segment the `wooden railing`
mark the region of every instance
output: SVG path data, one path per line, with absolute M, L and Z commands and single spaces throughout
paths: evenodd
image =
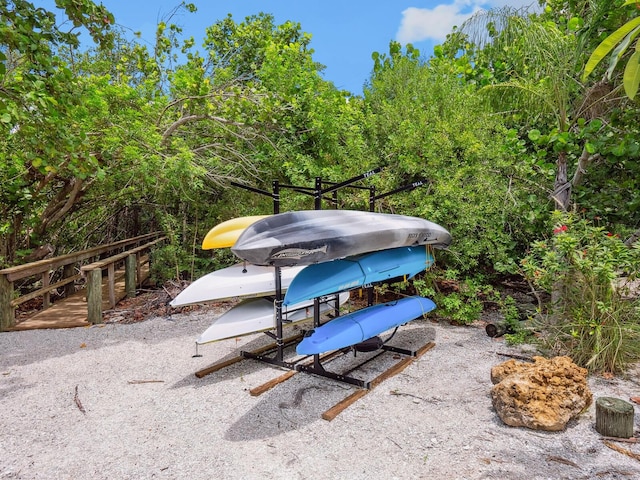
M 87 299 L 90 323 L 100 323 L 102 319 L 102 269 L 107 268 L 109 299 L 112 309 L 115 305 L 115 269 L 119 263 L 125 263 L 125 288 L 128 295 L 135 296 L 135 288 L 142 266 L 149 261 L 146 255 L 152 246 L 166 239 L 158 232 L 148 234 L 81 251 L 0 270 L 0 332 L 16 326 L 15 311 L 17 306 L 35 298 L 43 297 L 42 308 L 47 309 L 51 304 L 51 292 L 64 287 L 64 295 L 68 296 L 75 292 L 75 282 L 86 274 Z M 15 282 L 30 277 L 40 277 L 41 285 L 37 290 L 21 295 L 15 289 Z M 50 284 L 53 273 L 62 270 L 60 280 Z M 113 252 L 119 252 L 101 260 L 100 257 Z M 82 265 L 83 262 L 95 260 L 90 265 Z

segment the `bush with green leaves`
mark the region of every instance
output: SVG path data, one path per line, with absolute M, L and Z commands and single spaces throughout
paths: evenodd
M 431 298 L 437 305 L 437 315 L 447 319 L 452 323 L 462 325 L 468 325 L 479 319 L 484 309 L 485 301 L 497 301 L 499 293 L 480 276 L 460 278 L 460 272 L 454 269 L 449 269 L 445 271 L 434 269 L 427 272 L 420 278 L 414 280 L 413 285 L 419 295 Z
M 522 321 L 520 312 L 513 297 L 508 295 L 503 298 L 502 297 L 499 303 L 500 311 L 502 313 L 504 320 L 503 320 L 506 332 L 504 335 L 505 342 L 509 345 L 517 345 L 527 343 L 531 343 L 535 340 L 534 338 L 533 331 L 527 327 L 526 323 Z
M 634 293 L 631 287 L 640 276 L 640 247 L 626 247 L 617 235 L 576 216 L 557 212 L 553 216 L 555 227 L 549 240 L 534 241 L 528 254 L 521 261 L 522 270 L 526 278 L 535 288 L 551 294 L 551 301 L 543 312 L 542 323 L 544 344 L 555 353 L 568 354 L 575 362 L 591 371 L 603 371 L 616 372 L 623 371 L 628 363 L 640 358 L 640 300 L 637 289 Z

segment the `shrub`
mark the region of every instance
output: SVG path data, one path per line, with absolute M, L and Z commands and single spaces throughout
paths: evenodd
M 557 211 L 554 215 L 555 226 L 552 237 L 545 241 L 534 242 L 527 256 L 521 260 L 521 266 L 526 278 L 536 287 L 551 294 L 551 301 L 541 317 L 544 344 L 556 353 L 568 354 L 576 363 L 593 371 L 623 371 L 628 363 L 640 358 L 640 299 L 630 297 L 629 283 L 639 277 L 640 261 L 640 249 L 626 247 L 619 237 L 574 215 L 562 214 Z
M 443 272 L 434 268 L 426 272 L 423 277 L 413 281 L 413 285 L 419 295 L 431 298 L 437 305 L 436 314 L 440 317 L 446 318 L 453 324 L 468 325 L 479 319 L 483 311 L 485 300 L 495 301 L 500 297 L 498 293 L 480 277 L 459 278 L 459 272 L 453 269 L 449 269 Z

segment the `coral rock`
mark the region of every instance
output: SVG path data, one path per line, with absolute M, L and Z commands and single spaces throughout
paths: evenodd
M 592 403 L 592 395 L 587 383 L 587 370 L 574 364 L 570 358 L 562 356 L 549 359 L 535 356 L 533 364 L 510 360 L 494 367 L 491 372 L 491 379 L 494 384 L 491 393 L 494 408 L 503 422 L 511 426 L 521 426 L 537 430 L 556 431 L 565 430 L 567 422 L 576 417 Z

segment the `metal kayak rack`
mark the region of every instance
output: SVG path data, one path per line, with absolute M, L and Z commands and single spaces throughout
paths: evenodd
M 252 359 L 289 370 L 285 374 L 251 390 L 250 395 L 258 396 L 290 378 L 298 372 L 308 373 L 359 387 L 355 392 L 321 415 L 326 420 L 331 420 L 343 410 L 363 396 L 384 380 L 402 371 L 415 360 L 435 346 L 434 342 L 428 342 L 414 351 L 381 343 L 377 349 L 369 346 L 354 346 L 321 354 L 316 354 L 289 361 L 285 359 L 285 350 L 297 344 L 302 338 L 302 334 L 284 337 L 283 328 L 286 323 L 283 319 L 282 303 L 284 298 L 282 290 L 281 267 L 275 265 L 275 295 L 274 300 L 276 325 L 275 332 L 265 332 L 274 342 L 253 351 L 240 351 L 239 355 L 226 360 L 220 361 L 195 373 L 196 377 L 201 378 L 245 359 Z M 354 185 L 358 182 L 381 172 L 383 168 L 379 167 L 342 182 L 324 182 L 320 177 L 316 177 L 314 187 L 288 185 L 273 181 L 271 192 L 248 185 L 232 182 L 232 186 L 273 198 L 273 214 L 280 213 L 281 190 L 290 190 L 314 197 L 314 209 L 321 210 L 323 199 L 337 206 L 337 191 L 347 187 L 369 191 L 369 211 L 374 211 L 376 201 L 391 195 L 417 188 L 428 184 L 428 180 L 419 180 L 407 185 L 382 194 L 377 194 L 374 186 Z M 372 380 L 364 380 L 350 376 L 349 373 L 374 360 L 386 352 L 390 352 L 406 356 Z M 354 356 L 359 351 L 373 351 L 380 350 L 376 355 L 350 368 L 348 372 L 338 373 L 326 369 L 325 364 L 338 357 L 353 352 Z M 315 298 L 314 303 L 313 328 L 321 326 L 319 298 Z M 373 287 L 368 287 L 367 292 L 367 305 L 373 305 Z M 336 295 L 333 318 L 340 316 L 338 295 Z

